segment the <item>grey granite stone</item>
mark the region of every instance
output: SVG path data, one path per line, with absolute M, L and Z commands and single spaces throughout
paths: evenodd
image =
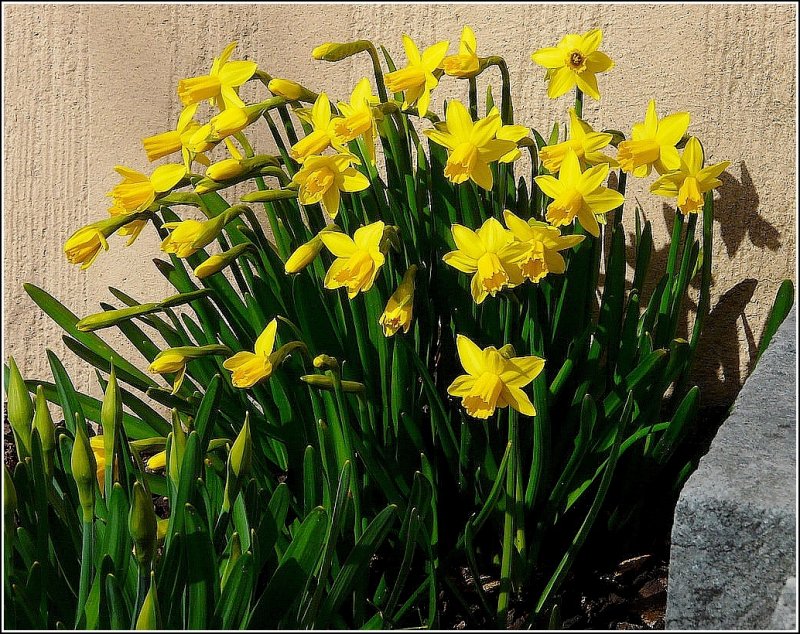
M 723 423 L 708 452 L 684 487 L 677 505 L 672 533 L 666 618 L 667 629 L 740 629 L 769 627 L 776 603 L 787 578 L 796 573 L 796 544 L 795 540 L 797 468 L 796 455 L 797 416 L 796 405 L 796 308 L 794 306 L 738 396 L 728 419 Z
M 796 631 L 797 627 L 796 582 L 796 577 L 790 577 L 786 582 L 780 596 L 771 621 L 770 629 L 777 630 L 785 630 Z

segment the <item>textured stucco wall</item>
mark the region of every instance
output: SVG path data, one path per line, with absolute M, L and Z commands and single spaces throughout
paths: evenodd
M 600 78 L 602 107 L 588 98 L 584 115 L 599 129 L 610 127 L 626 130 L 643 116 L 648 99 L 655 96 L 660 114 L 684 109 L 692 113 L 690 132 L 702 138 L 711 161 L 732 160 L 718 200 L 712 308 L 696 369 L 707 402 L 730 402 L 747 373 L 770 303 L 782 278 L 795 278 L 796 238 L 796 8 L 792 5 L 406 5 L 4 5 L 4 164 L 3 239 L 5 356 L 13 353 L 26 376 L 48 378 L 45 347 L 61 352 L 79 387 L 98 392 L 92 372 L 63 347 L 60 330 L 41 313 L 22 290 L 22 282 L 30 281 L 52 292 L 80 316 L 99 309 L 99 301 L 110 301 L 109 284 L 147 300 L 169 294 L 168 286 L 148 260 L 158 253 L 157 233 L 149 226 L 135 245 L 126 249 L 118 238 L 87 272 L 66 263 L 61 245 L 76 227 L 106 216 L 106 193 L 117 180 L 112 166 L 122 164 L 146 171 L 148 167 L 139 139 L 172 127 L 180 110 L 175 88 L 179 78 L 205 73 L 213 57 L 233 38 L 240 42 L 235 58 L 252 58 L 273 75 L 294 78 L 315 89 L 343 98 L 357 79 L 372 72 L 366 58 L 358 57 L 334 65 L 310 60 L 310 50 L 320 42 L 367 38 L 385 45 L 399 62 L 404 59 L 399 35 L 405 31 L 422 46 L 447 38 L 455 51 L 462 24 L 474 27 L 481 54 L 504 55 L 512 72 L 516 120 L 545 131 L 556 117 L 565 118 L 570 98 L 548 101 L 541 70 L 528 59 L 532 50 L 555 43 L 565 33 L 600 27 L 605 31 L 604 49 L 618 65 Z M 629 184 L 628 199 L 638 201 L 655 226 L 658 267 L 663 267 L 671 217 L 660 200 L 646 192 L 650 179 Z M 446 79 L 434 93 L 433 107 L 440 110 L 444 97 L 466 94 L 465 83 Z

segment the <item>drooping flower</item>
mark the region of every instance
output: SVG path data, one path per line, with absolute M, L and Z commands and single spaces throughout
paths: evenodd
M 478 72 L 480 68 L 480 63 L 477 53 L 477 44 L 475 35 L 472 29 L 468 26 L 464 26 L 461 35 L 458 54 L 445 57 L 442 63 L 442 67 L 446 75 L 461 78 L 467 78 L 475 76 Z
M 554 199 L 547 207 L 546 220 L 556 227 L 569 224 L 577 217 L 584 229 L 595 237 L 599 237 L 599 227 L 595 214 L 605 213 L 620 206 L 624 200 L 623 195 L 602 185 L 608 174 L 610 167 L 606 164 L 599 164 L 582 173 L 579 161 L 574 151 L 570 149 L 564 158 L 557 178 L 549 175 L 539 176 L 535 178 L 537 184 L 545 194 Z
M 359 292 L 366 292 L 372 287 L 380 267 L 385 263 L 385 257 L 381 247 L 385 226 L 382 220 L 359 228 L 352 238 L 343 233 L 332 231 L 319 233 L 319 238 L 337 259 L 332 263 L 325 277 L 324 286 L 329 289 L 346 287 L 349 299 L 353 299 Z
M 339 101 L 338 108 L 343 117 L 333 119 L 334 132 L 339 143 L 343 144 L 363 135 L 368 155 L 374 165 L 375 159 L 375 139 L 377 135 L 377 125 L 376 116 L 380 113 L 375 107 L 379 102 L 378 97 L 373 95 L 369 78 L 362 78 L 352 91 L 349 103 Z
M 214 59 L 211 70 L 209 74 L 180 80 L 178 86 L 178 94 L 184 106 L 192 106 L 190 118 L 194 116 L 198 104 L 207 99 L 217 106 L 221 110 L 233 106 L 242 108 L 246 105 L 240 98 L 236 89 L 250 79 L 257 69 L 257 63 L 249 61 L 230 61 L 229 59 L 238 42 L 234 41 L 224 48 L 220 56 Z
M 379 322 L 383 329 L 384 336 L 391 337 L 402 327 L 405 334 L 409 331 L 413 314 L 414 280 L 417 270 L 416 265 L 411 265 L 406 272 L 400 284 L 389 300 Z
M 301 204 L 308 205 L 321 202 L 323 207 L 330 217 L 334 220 L 338 213 L 340 204 L 340 192 L 354 192 L 361 191 L 369 187 L 369 180 L 351 165 L 357 160 L 351 154 L 340 154 L 332 156 L 313 155 L 306 158 L 301 169 L 293 176 L 293 182 L 300 186 L 298 198 Z
M 522 388 L 534 380 L 543 369 L 545 360 L 536 356 L 511 357 L 506 348 L 499 350 L 492 346 L 482 349 L 464 335 L 458 335 L 456 341 L 460 362 L 468 374 L 458 376 L 448 388 L 448 394 L 462 398 L 462 405 L 471 417 L 486 419 L 494 413 L 496 409 L 509 406 L 527 416 L 535 416 L 536 412 L 532 402 Z
M 492 190 L 493 178 L 489 163 L 497 160 L 516 149 L 516 142 L 496 139 L 496 135 L 501 128 L 502 124 L 499 112 L 495 108 L 484 118 L 474 122 L 467 110 L 461 102 L 454 100 L 448 103 L 445 124 L 439 124 L 436 129 L 424 130 L 424 134 L 432 140 L 448 149 L 448 158 L 444 174 L 453 183 L 462 183 L 470 179 L 486 190 Z
M 570 109 L 569 140 L 560 143 L 543 147 L 540 152 L 539 156 L 546 169 L 554 174 L 560 170 L 561 164 L 568 150 L 574 151 L 583 167 L 606 163 L 614 167 L 618 163 L 612 158 L 599 151 L 608 146 L 612 139 L 612 134 L 595 132 L 588 123 L 578 117 L 574 109 Z
M 595 74 L 610 70 L 615 63 L 605 54 L 597 50 L 602 42 L 602 30 L 593 29 L 583 34 L 569 34 L 564 36 L 556 47 L 540 48 L 531 55 L 532 61 L 548 70 L 546 76 L 549 81 L 548 88 L 548 97 L 554 99 L 565 94 L 576 86 L 583 92 L 597 100 L 601 99 Z
M 644 122 L 633 124 L 631 139 L 619 143 L 617 159 L 623 171 L 632 173 L 637 177 L 644 177 L 650 174 L 652 166 L 661 174 L 680 169 L 680 157 L 676 145 L 687 131 L 690 120 L 689 112 L 681 112 L 668 115 L 659 121 L 656 112 L 655 100 L 650 100 Z
M 523 280 L 518 263 L 526 254 L 527 246 L 515 240 L 513 234 L 505 229 L 496 218 L 488 218 L 477 232 L 458 224 L 453 225 L 451 231 L 457 249 L 442 256 L 444 262 L 465 273 L 473 275 L 471 282 L 471 291 L 474 301 L 478 304 L 482 303 L 489 294 L 493 296 L 503 289 L 520 284 Z
M 232 383 L 235 388 L 247 388 L 270 376 L 273 370 L 272 355 L 275 343 L 277 331 L 277 319 L 272 319 L 255 342 L 254 352 L 240 351 L 225 361 L 223 367 L 232 372 Z
M 663 175 L 651 185 L 650 191 L 658 195 L 677 199 L 678 208 L 685 214 L 698 213 L 703 209 L 704 198 L 703 194 L 721 185 L 722 181 L 717 177 L 730 165 L 730 161 L 724 161 L 708 167 L 703 167 L 704 159 L 703 148 L 697 138 L 690 137 L 683 151 L 679 170 Z
M 404 92 L 404 102 L 401 109 L 407 109 L 416 104 L 417 110 L 421 117 L 426 114 L 430 103 L 430 93 L 439 84 L 434 72 L 441 64 L 447 52 L 449 45 L 449 41 L 442 41 L 428 47 L 420 54 L 419 50 L 410 37 L 404 34 L 403 43 L 408 61 L 407 66 L 385 75 L 386 88 L 393 92 Z
M 559 252 L 577 245 L 585 239 L 585 235 L 572 235 L 562 236 L 557 228 L 533 219 L 526 222 L 508 210 L 504 210 L 504 218 L 507 226 L 517 240 L 528 245 L 527 256 L 518 263 L 522 275 L 536 284 L 549 273 L 558 274 L 563 274 L 566 268 L 566 263 L 563 257 Z
M 66 242 L 64 246 L 64 251 L 67 257 L 68 262 L 72 264 L 81 264 L 81 269 L 85 270 L 95 261 L 101 249 L 105 250 L 109 249 L 108 243 L 104 234 L 101 230 L 92 225 L 88 225 L 77 230 Z
M 320 154 L 332 145 L 337 151 L 342 152 L 346 151 L 337 138 L 332 118 L 329 99 L 325 93 L 320 93 L 313 105 L 309 118 L 313 131 L 293 145 L 290 151 L 291 156 L 296 160 L 301 163 L 310 156 Z

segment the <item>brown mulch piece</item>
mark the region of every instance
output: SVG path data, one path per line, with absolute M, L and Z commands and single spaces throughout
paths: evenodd
M 653 630 L 665 628 L 664 618 L 666 603 L 667 577 L 667 563 L 664 558 L 650 554 L 644 554 L 621 561 L 608 571 L 598 571 L 579 585 L 578 597 L 570 597 L 561 607 L 564 616 L 563 629 Z

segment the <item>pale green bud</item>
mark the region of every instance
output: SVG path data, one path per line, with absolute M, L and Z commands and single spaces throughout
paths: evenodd
M 8 419 L 14 435 L 17 454 L 20 461 L 29 456 L 31 449 L 31 426 L 34 414 L 32 402 L 27 388 L 13 357 L 9 357 L 9 380 L 7 386 L 7 411 Z
M 331 377 L 317 374 L 311 375 L 304 375 L 300 377 L 302 381 L 310 385 L 319 389 L 334 390 L 334 382 Z M 352 393 L 364 393 L 366 388 L 363 383 L 353 381 L 341 380 L 341 387 L 343 392 Z
M 123 415 L 121 390 L 118 384 L 114 367 L 112 362 L 111 372 L 104 396 L 101 408 L 101 420 L 103 431 L 106 467 L 105 487 L 107 500 L 110 496 L 110 492 L 113 482 L 113 473 L 114 457 L 116 453 L 116 442 Z
M 374 48 L 373 44 L 367 40 L 358 40 L 353 42 L 343 43 L 325 43 L 314 48 L 312 52 L 312 58 L 316 60 L 322 60 L 332 62 L 340 61 L 363 51 L 367 51 Z

